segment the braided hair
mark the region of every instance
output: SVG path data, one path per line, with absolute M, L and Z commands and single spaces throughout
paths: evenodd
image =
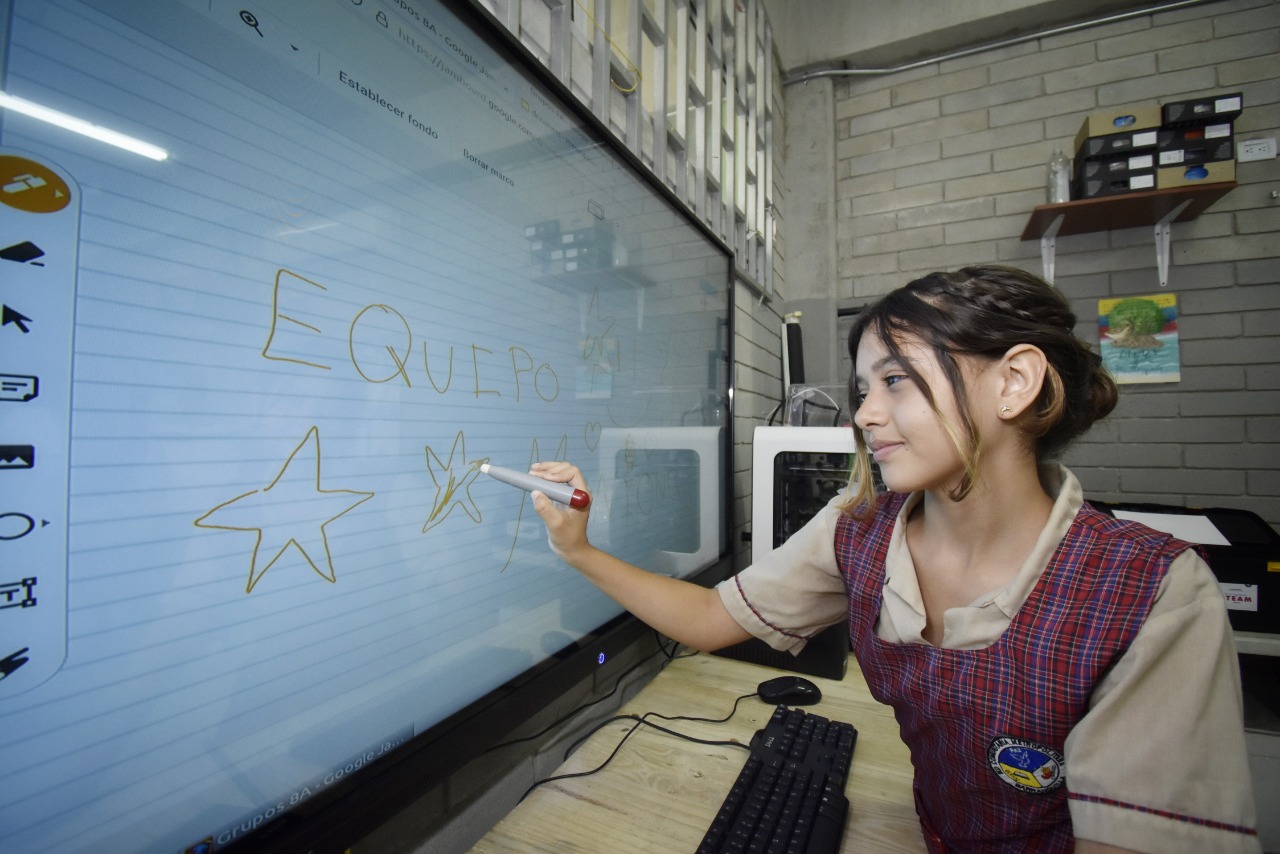
M 1029 344 L 1041 349 L 1047 360 L 1046 380 L 1035 402 L 1018 424 L 1032 439 L 1038 465 L 1060 454 L 1070 443 L 1113 409 L 1118 397 L 1116 385 L 1103 366 L 1100 356 L 1074 334 L 1076 317 L 1063 295 L 1039 277 L 1019 269 L 992 264 L 928 274 L 886 295 L 858 315 L 848 337 L 849 354 L 854 361 L 863 334 L 876 334 L 918 387 L 951 436 L 965 462 L 966 475 L 950 497 L 958 501 L 973 488 L 982 441 L 969 409 L 969 402 L 958 356 L 996 361 L 1017 344 Z M 956 401 L 960 424 L 951 424 L 938 407 L 932 390 L 903 355 L 900 344 L 909 337 L 930 351 L 948 381 Z M 849 508 L 865 504 L 873 495 L 870 458 L 861 432 L 855 429 L 857 447 Z M 856 400 L 850 377 L 850 402 Z

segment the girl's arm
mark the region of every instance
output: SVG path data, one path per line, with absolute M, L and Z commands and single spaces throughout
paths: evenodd
M 749 639 L 751 635 L 731 617 L 715 589 L 645 571 L 598 549 L 589 543 L 586 533 L 589 511 L 558 506 L 539 491 L 533 494 L 534 507 L 547 526 L 550 545 L 557 555 L 630 612 L 661 633 L 696 649 L 709 651 Z M 530 470 L 534 475 L 553 481 L 570 483 L 577 488 L 586 490 L 586 484 L 577 468 L 566 462 L 534 463 Z
M 1067 738 L 1064 752 L 1069 774 L 1067 784 L 1073 794 L 1084 796 L 1069 801 L 1075 832 L 1081 836 L 1148 844 L 1152 850 L 1179 851 L 1260 852 L 1244 731 L 1239 664 L 1222 594 L 1209 567 L 1190 549 L 1173 559 L 1155 603 L 1132 644 L 1095 687 L 1089 709 Z

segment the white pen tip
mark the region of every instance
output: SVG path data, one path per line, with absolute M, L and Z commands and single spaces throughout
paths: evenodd
M 489 472 L 490 466 L 488 463 L 485 463 L 480 466 L 480 472 L 486 474 Z

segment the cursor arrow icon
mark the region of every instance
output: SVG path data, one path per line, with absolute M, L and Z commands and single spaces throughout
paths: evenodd
M 26 324 L 32 322 L 30 318 L 23 315 L 17 311 L 5 305 L 0 308 L 0 326 L 8 325 L 11 323 L 18 327 L 24 333 L 28 333 L 29 329 Z

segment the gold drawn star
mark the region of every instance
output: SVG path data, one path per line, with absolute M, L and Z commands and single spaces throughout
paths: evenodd
M 461 429 L 455 437 L 446 462 L 442 462 L 430 446 L 425 446 L 426 466 L 436 488 L 436 496 L 430 513 L 422 529 L 424 533 L 444 521 L 455 507 L 460 507 L 476 524 L 482 521 L 481 513 L 469 491 L 470 487 L 480 472 L 481 465 L 488 462 L 488 458 L 480 458 L 468 463 L 466 459 L 465 439 Z M 455 467 L 460 470 L 466 469 L 460 478 L 454 471 Z M 459 457 L 455 464 L 455 456 Z
M 616 322 L 612 315 L 605 315 L 600 293 L 598 288 L 594 290 L 587 312 L 594 312 L 594 317 L 588 316 L 586 326 L 591 327 L 585 331 L 586 337 L 582 343 L 582 360 L 602 365 L 609 371 L 612 367 L 607 344 L 607 337 Z
M 326 530 L 327 525 L 374 496 L 373 492 L 320 488 L 321 457 L 318 427 L 312 426 L 300 444 L 293 450 L 276 476 L 266 487 L 243 494 L 218 505 L 195 521 L 195 526 L 214 529 L 256 531 L 257 537 L 251 559 L 246 593 L 250 593 L 262 577 L 290 546 L 294 546 L 315 572 L 329 582 L 337 582 Z M 264 563 L 260 555 L 271 555 Z

